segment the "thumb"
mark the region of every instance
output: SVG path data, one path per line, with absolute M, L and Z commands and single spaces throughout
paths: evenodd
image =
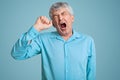
M 49 26 L 52 26 L 52 20 L 49 21 Z

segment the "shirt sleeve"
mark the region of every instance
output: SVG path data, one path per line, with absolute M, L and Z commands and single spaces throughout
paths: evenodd
M 96 80 L 96 57 L 95 46 L 93 38 L 90 43 L 89 52 L 88 60 L 87 67 L 87 80 Z
M 41 45 L 40 41 L 38 35 L 39 37 L 39 33 L 33 26 L 28 30 L 29 31 L 23 34 L 22 35 L 13 46 L 11 53 L 12 57 L 17 60 L 21 60 L 29 58 L 36 55 L 40 53 L 41 49 L 40 47 Z

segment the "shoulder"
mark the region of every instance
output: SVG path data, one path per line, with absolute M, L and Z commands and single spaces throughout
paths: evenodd
M 79 32 L 75 32 L 75 33 L 77 37 L 77 40 L 78 38 L 80 42 L 81 41 L 86 44 L 92 44 L 90 43 L 94 44 L 94 40 L 92 36 L 90 35 Z
M 39 37 L 40 36 L 42 38 L 49 38 L 56 37 L 58 33 L 55 31 L 51 32 L 46 32 L 40 33 Z
M 95 46 L 95 43 L 93 37 L 90 35 L 78 32 L 79 36 L 80 34 L 80 39 L 79 37 L 80 41 L 81 41 L 87 45 L 89 46 L 93 45 L 91 46 Z
M 93 37 L 90 35 L 84 33 L 78 32 L 75 33 L 79 36 L 80 39 L 87 40 L 93 40 Z

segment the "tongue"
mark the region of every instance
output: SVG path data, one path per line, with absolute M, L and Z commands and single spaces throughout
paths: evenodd
M 61 24 L 61 28 L 65 28 L 66 26 L 65 22 L 64 24 Z
M 66 25 L 61 25 L 62 28 L 66 27 L 64 26 Z

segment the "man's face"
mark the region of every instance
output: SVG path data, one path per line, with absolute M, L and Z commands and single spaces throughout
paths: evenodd
M 69 13 L 68 9 L 64 8 L 61 8 L 57 10 L 53 10 L 52 15 L 52 19 L 54 27 L 57 29 L 58 33 L 62 36 L 67 36 L 72 34 L 72 24 L 74 20 L 74 16 L 73 15 Z

